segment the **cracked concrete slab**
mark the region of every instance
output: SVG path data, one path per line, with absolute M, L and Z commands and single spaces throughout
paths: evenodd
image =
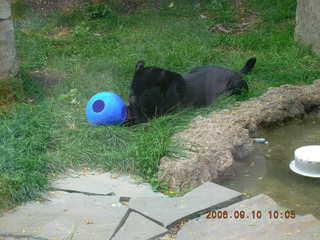
M 100 195 L 114 193 L 119 197 L 121 196 L 136 197 L 142 197 L 146 196 L 153 197 L 158 196 L 167 197 L 161 193 L 157 193 L 153 191 L 150 185 L 146 183 L 142 183 L 138 184 L 137 181 L 130 176 L 126 176 L 116 175 L 109 173 L 101 173 L 97 171 L 93 171 L 85 173 L 73 171 L 69 171 L 66 175 L 61 177 L 52 184 L 52 188 L 68 190 L 72 191 L 85 192 Z
M 226 208 L 220 209 L 220 212 L 225 212 L 227 213 L 226 217 L 207 218 L 206 214 L 197 219 L 187 222 L 178 233 L 176 240 L 211 240 L 213 236 L 218 239 L 235 240 L 244 239 L 248 240 L 259 239 L 313 239 L 311 240 L 318 239 L 313 237 L 316 232 L 320 233 L 320 222 L 311 215 L 303 216 L 304 217 L 298 216 L 286 219 L 283 214 L 276 219 L 270 218 L 268 211 L 283 213 L 287 210 L 286 209 L 282 209 L 276 202 L 266 195 L 262 194 L 232 205 Z M 240 213 L 241 210 L 245 217 L 236 216 L 235 213 Z M 256 215 L 259 210 L 261 213 L 261 219 Z
M 4 214 L 0 219 L 0 239 L 11 240 L 17 239 L 32 240 L 65 240 L 69 239 L 84 240 L 106 240 L 112 238 L 112 240 L 155 240 L 166 233 L 172 225 L 182 219 L 193 217 L 208 210 L 227 211 L 232 217 L 235 211 L 243 211 L 250 217 L 241 219 L 231 218 L 206 219 L 207 214 L 201 216 L 184 224 L 178 233 L 176 240 L 211 240 L 213 235 L 216 239 L 235 240 L 244 239 L 248 240 L 255 239 L 266 240 L 270 238 L 280 240 L 286 239 L 297 240 L 304 239 L 313 240 L 320 239 L 320 222 L 311 215 L 303 216 L 297 216 L 291 219 L 272 219 L 267 215 L 267 211 L 285 211 L 269 197 L 262 195 L 233 204 L 241 199 L 240 193 L 210 182 L 204 184 L 181 197 L 175 198 L 170 198 L 158 193 L 153 193 L 150 186 L 146 184 L 135 185 L 135 180 L 129 177 L 119 177 L 115 178 L 110 174 L 98 174 L 91 172 L 90 174 L 74 173 L 71 178 L 63 178 L 67 181 L 64 184 L 62 179 L 58 180 L 60 188 L 68 188 L 72 192 L 58 191 L 53 191 L 43 195 L 48 201 L 36 201 L 25 204 Z M 261 211 L 262 217 L 258 219 L 250 218 L 254 211 Z M 121 204 L 120 199 L 126 202 L 130 198 L 129 207 Z M 114 195 L 103 196 L 98 194 L 106 194 L 114 191 Z
M 213 208 L 220 208 L 225 207 L 241 199 L 241 193 L 235 191 L 221 186 L 211 182 L 207 182 L 183 196 L 184 197 L 170 198 L 138 198 L 132 199 L 129 203 L 130 208 L 142 214 L 151 218 L 155 221 L 164 226 L 167 227 L 186 217 Z
M 127 219 L 123 225 L 120 229 L 115 235 L 112 239 L 113 240 L 122 240 L 126 239 L 135 240 L 150 240 L 158 238 L 158 237 L 168 233 L 168 229 L 165 228 L 138 213 L 131 211 Z
M 145 183 L 141 184 L 137 184 L 135 179 L 129 176 L 121 176 L 108 173 L 101 173 L 97 171 L 70 171 L 53 183 L 53 187 L 64 189 L 67 191 L 51 191 L 43 196 L 49 201 L 40 202 L 36 201 L 30 202 L 4 214 L 0 219 L 0 238 L 6 235 L 6 239 L 12 238 L 15 239 L 53 239 L 57 240 L 64 239 L 73 236 L 73 239 L 82 240 L 82 239 L 99 240 L 105 240 L 110 238 L 130 209 L 119 202 L 120 197 L 158 196 L 166 198 L 162 193 L 154 193 L 150 185 Z M 115 193 L 110 195 L 105 195 L 111 192 Z
M 51 239 L 65 239 L 72 236 L 78 240 L 85 240 L 89 239 L 96 240 L 104 240 L 111 236 L 120 221 L 128 210 L 128 207 L 117 204 L 118 199 L 116 197 L 92 196 L 88 196 L 76 193 L 52 192 L 46 195 L 49 200 L 44 202 L 31 202 L 15 209 L 16 210 L 1 217 L 0 226 L 1 232 L 4 232 L 19 235 L 23 234 Z

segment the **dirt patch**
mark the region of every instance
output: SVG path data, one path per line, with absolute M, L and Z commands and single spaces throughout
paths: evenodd
M 75 8 L 83 5 L 85 1 L 81 0 L 24 0 L 24 2 L 34 10 L 45 15 L 55 11 L 69 11 Z
M 167 157 L 162 158 L 160 162 L 160 179 L 169 183 L 169 187 L 182 190 L 198 186 L 202 183 L 210 180 L 217 179 L 222 176 L 231 169 L 235 161 L 246 158 L 253 149 L 253 138 L 261 127 L 309 113 L 313 109 L 320 106 L 320 80 L 316 80 L 313 85 L 296 86 L 286 85 L 276 88 L 270 88 L 265 94 L 260 97 L 236 104 L 232 108 L 232 110 L 223 110 L 218 112 L 214 112 L 207 117 L 197 117 L 192 121 L 187 129 L 173 136 L 173 141 L 184 149 L 184 156 L 178 156 L 177 158 Z
M 51 70 L 53 71 L 48 71 L 42 72 L 38 71 L 34 71 L 31 75 L 32 80 L 39 84 L 41 87 L 45 88 L 49 88 L 54 86 L 58 84 L 65 79 L 65 77 L 63 73 L 57 71 Z
M 10 112 L 10 110 L 12 106 L 13 103 L 16 102 L 16 98 L 15 91 L 13 84 L 10 79 L 7 81 L 1 81 L 0 84 L 0 120 L 6 113 Z
M 87 3 L 97 4 L 101 3 L 104 4 L 107 2 L 103 0 L 21 0 L 19 1 L 24 1 L 25 4 L 30 7 L 35 11 L 40 13 L 44 15 L 57 11 L 63 11 L 67 12 L 79 8 L 84 7 Z M 110 0 L 109 2 L 111 6 L 116 6 L 117 9 L 123 12 L 132 13 L 138 11 L 147 7 L 149 2 L 145 0 Z M 154 4 L 157 9 L 161 6 L 158 0 Z M 14 2 L 19 0 L 11 0 Z
M 235 13 L 235 19 L 236 17 L 238 23 L 231 26 L 227 26 L 223 24 L 219 23 L 211 26 L 208 30 L 210 32 L 216 32 L 226 34 L 238 34 L 245 33 L 252 30 L 256 24 L 259 20 L 259 14 L 256 12 L 250 9 L 250 8 L 244 1 L 240 0 L 235 0 L 231 3 Z

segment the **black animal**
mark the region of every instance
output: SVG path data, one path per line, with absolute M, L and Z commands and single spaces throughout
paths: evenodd
M 239 72 L 227 69 L 223 67 L 215 66 L 206 66 L 194 68 L 189 74 L 183 76 L 178 73 L 156 67 L 145 67 L 144 61 L 139 61 L 136 65 L 135 73 L 131 85 L 130 90 L 128 111 L 129 113 L 127 124 L 130 125 L 146 122 L 148 119 L 174 111 L 179 108 L 192 107 L 201 107 L 210 105 L 222 94 L 227 96 L 240 93 L 242 89 L 248 89 L 248 85 L 241 75 L 249 73 L 256 63 L 256 58 L 252 58 L 247 61 L 245 65 Z

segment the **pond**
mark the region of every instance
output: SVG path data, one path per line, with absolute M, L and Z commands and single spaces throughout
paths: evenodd
M 243 193 L 248 197 L 263 193 L 273 198 L 278 204 L 287 209 L 291 210 L 295 210 L 296 214 L 304 215 L 305 214 L 312 214 L 320 220 L 320 178 L 311 178 L 298 175 L 289 169 L 289 164 L 294 158 L 294 150 L 305 145 L 320 145 L 320 122 L 319 118 L 311 117 L 306 117 L 303 119 L 297 119 L 273 125 L 272 127 L 268 127 L 261 130 L 258 137 L 267 138 L 268 144 L 255 143 L 255 150 L 245 162 L 236 162 L 233 171 L 233 176 L 226 179 L 222 179 L 217 183 Z

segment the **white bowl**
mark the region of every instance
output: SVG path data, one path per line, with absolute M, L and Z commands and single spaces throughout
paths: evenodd
M 295 159 L 290 164 L 290 169 L 296 173 L 304 176 L 313 177 L 320 177 L 320 145 L 312 145 L 308 146 L 304 146 L 297 149 L 294 151 Z

